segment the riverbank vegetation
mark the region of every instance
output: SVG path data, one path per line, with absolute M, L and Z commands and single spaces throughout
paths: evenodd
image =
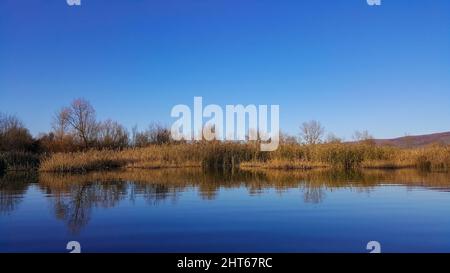
M 300 128 L 299 138 L 282 134 L 279 148 L 272 152 L 263 152 L 259 150 L 260 145 L 258 141 L 229 142 L 219 141 L 173 141 L 170 136 L 170 130 L 163 125 L 153 124 L 141 132 L 135 126 L 130 134 L 124 126 L 113 120 L 98 121 L 93 107 L 86 100 L 78 99 L 60 110 L 54 116 L 51 132 L 34 137 L 17 117 L 0 114 L 0 171 L 38 169 L 43 172 L 82 172 L 128 168 L 152 169 L 159 168 L 201 167 L 209 169 L 260 169 L 303 170 L 323 168 L 354 169 L 363 168 L 378 169 L 416 168 L 431 171 L 450 171 L 450 145 L 435 144 L 422 147 L 402 148 L 391 146 L 376 145 L 367 131 L 355 133 L 355 142 L 345 142 L 330 133 L 324 140 L 324 129 L 318 121 L 304 122 Z
M 307 145 L 295 144 L 282 144 L 276 152 L 260 152 L 256 144 L 243 144 L 218 142 L 212 143 L 206 142 L 204 143 L 151 145 L 144 148 L 132 148 L 119 151 L 103 150 L 92 150 L 83 152 L 67 153 L 56 153 L 43 159 L 40 167 L 40 171 L 57 172 L 82 172 L 86 171 L 119 168 L 141 168 L 145 169 L 191 167 L 203 167 L 209 169 L 231 169 L 235 168 L 254 169 L 304 170 L 322 168 L 355 169 L 360 168 L 381 169 L 415 168 L 431 171 L 450 171 L 450 147 L 437 145 L 423 148 L 411 149 L 404 149 L 363 144 L 347 144 L 343 143 Z

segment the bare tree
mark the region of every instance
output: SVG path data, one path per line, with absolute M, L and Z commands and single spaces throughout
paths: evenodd
M 161 125 L 161 124 L 156 123 L 152 123 L 151 125 L 150 123 L 149 129 L 147 132 L 149 140 L 150 143 L 155 144 L 165 144 L 170 142 L 171 140 L 171 134 L 170 129 Z
M 325 130 L 320 123 L 320 122 L 313 120 L 312 120 L 308 122 L 304 122 L 300 128 L 300 135 L 304 143 L 309 144 L 316 144 L 320 143 Z
M 87 100 L 83 99 L 77 99 L 72 102 L 70 106 L 62 109 L 60 111 L 57 115 L 56 119 L 61 126 L 60 129 L 64 128 L 66 126 L 74 131 L 74 133 L 82 142 L 85 148 L 89 148 L 95 140 L 98 129 L 98 123 L 96 122 L 96 118 L 95 111 L 91 104 Z
M 279 136 L 280 142 L 280 143 L 285 144 L 296 144 L 298 143 L 297 138 L 293 136 L 283 132 L 280 132 L 280 138 Z
M 356 141 L 364 141 L 373 139 L 373 136 L 366 130 L 362 131 L 355 131 L 355 133 L 353 135 L 353 139 Z
M 356 130 L 353 136 L 353 137 L 355 141 L 363 143 L 369 145 L 374 145 L 375 143 L 375 142 L 372 135 L 366 130 L 365 130 L 361 132 Z
M 129 141 L 127 129 L 117 122 L 113 121 L 109 119 L 99 125 L 99 129 L 98 140 L 100 147 L 115 149 L 121 149 L 127 146 Z
M 69 109 L 67 108 L 62 108 L 60 111 L 56 112 L 53 118 L 52 125 L 53 132 L 56 139 L 60 141 L 62 141 L 67 134 L 69 129 L 68 118 L 69 113 Z
M 138 131 L 137 128 L 136 129 L 133 133 L 133 146 L 136 147 L 145 147 L 149 145 L 150 143 L 148 135 L 148 132 L 144 131 Z
M 137 138 L 139 133 L 138 128 L 137 124 L 136 126 L 135 124 L 132 128 L 131 139 L 130 143 L 133 147 L 137 147 Z
M 328 143 L 341 143 L 342 141 L 342 139 L 338 137 L 333 133 L 330 132 L 327 136 L 326 141 Z
M 24 125 L 16 116 L 9 115 L 0 113 L 0 151 L 26 151 L 32 149 L 33 143 L 33 138 L 26 127 Z
M 132 142 L 133 146 L 138 147 L 144 147 L 152 144 L 156 144 L 158 145 L 170 143 L 172 141 L 170 129 L 160 124 L 156 123 L 151 123 L 147 130 L 139 132 L 136 126 L 133 128 L 132 137 Z

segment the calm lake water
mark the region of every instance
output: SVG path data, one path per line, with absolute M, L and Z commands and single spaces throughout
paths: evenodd
M 68 241 L 79 241 L 83 252 L 369 252 L 366 248 L 367 243 L 374 240 L 380 242 L 382 252 L 450 252 L 450 175 L 442 173 L 422 173 L 412 170 L 390 171 L 371 171 L 347 173 L 331 172 L 239 172 L 226 174 L 206 173 L 200 170 L 174 170 L 127 171 L 92 173 L 84 175 L 63 175 L 20 173 L 7 174 L 0 178 L 0 252 L 70 252 L 65 248 Z

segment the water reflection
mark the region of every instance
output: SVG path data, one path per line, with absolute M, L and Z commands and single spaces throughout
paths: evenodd
M 36 173 L 18 172 L 10 172 L 6 174 L 0 175 L 0 215 L 4 214 L 8 214 L 15 210 L 20 203 L 23 199 L 29 185 L 33 183 L 37 183 L 38 178 Z
M 118 181 L 105 183 L 99 182 L 84 182 L 78 183 L 76 182 L 68 184 L 66 188 L 52 188 L 51 185 L 45 187 L 46 192 L 54 197 L 51 200 L 57 218 L 65 221 L 72 232 L 76 233 L 83 226 L 89 222 L 91 209 L 95 207 L 111 208 L 118 204 L 126 195 L 127 187 L 125 183 Z
M 0 213 L 5 214 L 11 214 L 19 206 L 30 185 L 37 183 L 40 190 L 45 193 L 56 218 L 65 222 L 72 233 L 78 233 L 90 220 L 93 209 L 98 207 L 107 208 L 114 207 L 124 200 L 134 202 L 138 196 L 143 198 L 149 205 L 156 205 L 167 200 L 176 202 L 180 194 L 190 189 L 196 189 L 202 198 L 206 200 L 211 200 L 215 199 L 220 189 L 245 188 L 250 195 L 262 195 L 266 189 L 274 189 L 281 194 L 290 189 L 299 189 L 299 197 L 308 203 L 320 203 L 326 198 L 327 194 L 335 189 L 344 188 L 360 192 L 369 192 L 377 186 L 389 184 L 402 185 L 410 188 L 421 187 L 439 191 L 450 191 L 450 175 L 445 173 L 423 173 L 413 170 L 384 171 L 374 170 L 359 172 L 318 171 L 301 172 L 291 171 L 278 171 L 256 172 L 243 171 L 226 173 L 215 173 L 207 172 L 197 169 L 167 169 L 165 170 L 145 170 L 102 172 L 64 175 L 45 173 L 38 174 L 28 173 L 18 173 L 8 174 L 0 178 Z

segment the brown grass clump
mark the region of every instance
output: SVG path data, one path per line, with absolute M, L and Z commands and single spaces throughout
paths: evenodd
M 124 166 L 126 162 L 120 152 L 110 151 L 98 151 L 90 150 L 92 151 L 69 153 L 56 153 L 45 159 L 41 162 L 40 169 L 41 171 L 58 172 L 83 172 L 102 169 L 115 169 Z

